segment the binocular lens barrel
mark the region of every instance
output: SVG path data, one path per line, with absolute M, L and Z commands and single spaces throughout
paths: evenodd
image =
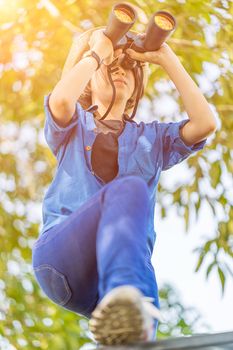
M 160 10 L 154 13 L 150 19 L 147 28 L 144 38 L 143 38 L 138 35 L 134 36 L 129 46 L 136 51 L 141 52 L 158 50 L 166 39 L 169 37 L 176 27 L 176 20 L 169 12 Z M 118 3 L 113 7 L 109 17 L 108 23 L 104 32 L 104 33 L 112 42 L 113 48 L 117 47 L 117 43 L 121 40 L 134 24 L 137 18 L 137 14 L 132 6 L 124 3 Z M 128 69 L 130 69 L 136 65 L 136 61 L 132 59 L 127 55 L 125 55 L 124 59 L 122 59 L 121 65 Z M 127 38 L 126 43 L 122 45 L 127 44 Z
M 167 16 L 159 14 L 157 14 L 156 16 L 155 14 L 154 20 L 155 24 L 159 27 L 164 30 L 169 30 L 169 31 L 173 29 L 174 28 L 174 24 Z
M 104 33 L 112 42 L 113 46 L 115 46 L 120 39 L 126 34 L 133 25 L 137 18 L 137 14 L 136 13 L 132 7 L 126 4 L 122 3 L 117 3 L 113 8 L 109 18 L 107 26 L 104 32 Z
M 158 49 L 159 49 L 162 44 L 171 34 L 175 29 L 176 27 L 176 21 L 174 17 L 169 13 L 165 11 L 157 11 L 151 18 L 148 24 L 148 27 L 146 33 L 145 39 L 143 45 L 145 50 L 148 51 L 154 51 Z
M 127 11 L 125 10 L 127 9 L 123 9 L 120 8 L 116 9 L 115 8 L 114 13 L 115 15 L 120 22 L 127 23 L 132 23 L 133 17 L 132 19 L 132 14 Z

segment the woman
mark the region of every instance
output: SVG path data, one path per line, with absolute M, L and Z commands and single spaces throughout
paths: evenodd
M 167 44 L 163 44 L 159 50 L 153 52 L 139 53 L 128 51 L 129 57 L 143 64 L 144 80 L 144 89 L 146 85 L 148 64 L 158 64 L 164 68 L 178 89 L 190 119 L 177 122 L 163 123 L 156 121 L 138 124 L 129 118 L 128 113 L 134 109 L 137 83 L 134 71 L 122 68 L 120 59 L 124 53 L 121 48 L 114 51 L 111 41 L 105 36 L 102 29 L 87 31 L 76 40 L 67 59 L 61 79 L 50 94 L 45 97 L 45 137 L 50 148 L 57 159 L 58 166 L 52 182 L 43 200 L 43 228 L 33 250 L 33 267 L 38 283 L 49 298 L 60 306 L 78 313 L 90 319 L 89 325 L 96 342 L 108 345 L 155 339 L 158 322 L 160 316 L 157 284 L 151 258 L 155 241 L 154 218 L 155 196 L 160 173 L 185 159 L 191 154 L 203 148 L 209 135 L 215 131 L 215 122 L 207 102 L 202 94 L 183 67 L 178 58 Z M 114 64 L 111 73 L 116 92 L 115 101 L 104 121 L 100 119 L 107 110 L 112 99 L 112 88 L 107 75 L 107 66 Z M 86 53 L 90 48 L 95 54 Z

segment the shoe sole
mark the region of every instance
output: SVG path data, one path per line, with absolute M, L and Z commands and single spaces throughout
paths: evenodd
M 92 312 L 92 316 L 89 322 L 89 328 L 93 335 L 96 341 L 103 345 L 113 345 L 126 344 L 143 341 L 142 340 L 144 336 L 142 315 L 141 310 L 142 306 L 141 299 L 142 295 L 139 290 L 131 286 L 120 286 L 115 288 L 106 295 L 97 306 L 96 309 Z

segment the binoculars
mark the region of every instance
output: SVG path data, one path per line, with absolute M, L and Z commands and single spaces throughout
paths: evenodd
M 160 48 L 163 42 L 169 37 L 176 27 L 176 20 L 171 14 L 165 11 L 156 11 L 151 17 L 148 24 L 145 35 L 143 37 L 130 30 L 137 18 L 137 15 L 133 7 L 127 4 L 119 3 L 113 7 L 109 17 L 108 23 L 104 32 L 104 33 L 112 42 L 114 50 L 118 48 L 123 48 L 123 52 L 129 47 L 138 52 L 154 51 Z M 130 56 L 125 53 L 120 63 L 123 68 L 128 69 L 134 68 L 136 64 L 135 60 L 131 59 Z

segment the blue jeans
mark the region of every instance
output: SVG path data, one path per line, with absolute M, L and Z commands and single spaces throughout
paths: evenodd
M 55 303 L 67 309 L 89 318 L 91 317 L 91 313 L 107 292 L 117 286 L 129 284 L 138 288 L 143 294 L 154 298 L 154 305 L 159 306 L 157 285 L 154 271 L 151 261 L 151 254 L 147 245 L 147 228 L 149 212 L 149 192 L 146 182 L 141 178 L 134 176 L 127 176 L 113 180 L 107 184 L 65 220 L 61 223 L 54 226 L 39 237 L 32 250 L 32 260 L 35 276 L 44 293 Z

